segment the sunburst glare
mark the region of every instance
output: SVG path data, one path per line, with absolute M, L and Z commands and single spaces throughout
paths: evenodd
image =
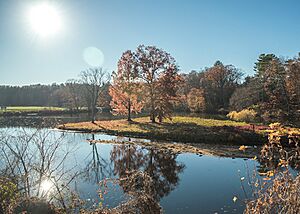
M 41 2 L 31 6 L 28 10 L 27 17 L 28 23 L 34 33 L 43 38 L 52 36 L 58 33 L 62 28 L 62 17 L 60 12 L 58 8 L 54 4 L 47 2 Z
M 52 191 L 50 190 L 52 190 L 54 186 L 51 180 L 47 179 L 44 179 L 41 183 L 40 190 L 44 193 L 48 193 Z

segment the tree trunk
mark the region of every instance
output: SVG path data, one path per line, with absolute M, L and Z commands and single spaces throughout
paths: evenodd
M 154 95 L 152 86 L 150 86 L 150 90 L 151 102 L 150 119 L 152 123 L 155 123 L 155 112 L 154 99 Z
M 150 118 L 151 122 L 154 123 L 155 123 L 155 115 L 153 111 L 151 109 Z
M 95 107 L 92 107 L 91 118 L 91 122 L 94 123 L 95 121 Z
M 155 123 L 155 109 L 153 99 L 151 99 L 151 106 L 150 115 L 150 119 L 152 123 Z
M 91 111 L 92 115 L 91 114 L 92 118 L 92 123 L 96 122 L 95 121 L 96 107 L 96 101 L 94 101 L 95 97 L 93 100 L 92 106 L 92 110 L 91 108 L 92 112 Z
M 131 102 L 129 98 L 128 103 L 128 117 L 127 121 L 132 121 L 131 118 Z
M 162 123 L 163 118 L 161 114 L 159 116 L 159 123 Z

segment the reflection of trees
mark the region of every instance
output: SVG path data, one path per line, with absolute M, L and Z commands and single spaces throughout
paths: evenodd
M 120 176 L 118 177 L 122 177 L 126 176 L 128 171 L 137 170 L 143 166 L 144 166 L 146 159 L 145 161 L 145 156 L 142 150 L 142 149 L 136 147 L 131 145 L 119 145 L 117 146 L 113 146 L 113 148 L 111 152 L 111 160 L 113 161 L 114 165 L 114 174 Z
M 1 148 L 0 152 L 1 162 L 0 168 L 1 176 L 13 178 L 14 183 L 16 183 L 18 192 L 22 194 L 24 200 L 30 199 L 36 197 L 47 199 L 47 202 L 54 201 L 59 202 L 65 211 L 68 209 L 68 197 L 64 194 L 69 192 L 68 186 L 77 175 L 77 173 L 73 173 L 71 168 L 66 168 L 64 162 L 72 150 L 67 144 L 64 144 L 64 135 L 57 136 L 51 131 L 37 129 L 33 131 L 25 131 L 15 132 L 14 134 L 8 133 L 0 133 L 0 144 Z
M 148 188 L 147 192 L 151 194 L 153 198 L 157 201 L 161 198 L 167 195 L 178 185 L 179 179 L 179 173 L 181 173 L 184 167 L 184 165 L 176 161 L 177 154 L 173 153 L 168 150 L 161 150 L 149 149 L 148 152 L 138 147 L 133 146 L 129 145 L 117 145 L 119 146 L 114 146 L 111 152 L 111 159 L 114 164 L 114 173 L 120 177 L 120 183 L 125 192 L 139 191 L 144 190 L 144 191 Z M 150 189 L 142 182 L 138 186 L 139 179 L 146 179 L 139 176 L 135 178 L 137 170 L 143 173 L 150 178 L 149 182 L 151 182 Z M 128 180 L 130 176 L 134 181 L 131 186 Z M 123 179 L 126 182 L 122 182 Z
M 106 177 L 110 177 L 112 175 L 112 171 L 111 164 L 100 156 L 98 150 L 97 145 L 93 143 L 91 143 L 92 151 L 89 155 L 88 157 L 92 157 L 91 158 L 87 163 L 84 169 L 84 171 L 83 175 L 85 179 L 93 183 L 98 183 Z
M 146 166 L 146 170 L 152 178 L 154 183 L 155 193 L 156 199 L 158 199 L 168 195 L 171 191 L 175 189 L 179 182 L 179 173 L 181 173 L 185 165 L 177 163 L 176 159 L 177 155 L 168 150 L 162 150 L 164 151 L 156 150 L 150 150 L 147 156 L 148 162 Z

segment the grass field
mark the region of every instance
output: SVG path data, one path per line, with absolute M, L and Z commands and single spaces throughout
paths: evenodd
M 143 137 L 151 139 L 166 140 L 189 143 L 208 143 L 241 144 L 253 145 L 254 144 L 261 144 L 260 140 L 261 134 L 251 131 L 251 126 L 247 123 L 228 120 L 204 119 L 205 118 L 182 116 L 176 116 L 171 120 L 167 120 L 162 123 L 150 123 L 148 117 L 135 118 L 133 122 L 128 122 L 125 120 L 97 121 L 95 123 L 87 122 L 65 124 L 58 126 L 58 128 L 68 130 L 90 132 L 103 132 L 117 135 L 133 137 Z
M 61 111 L 66 110 L 65 108 L 55 107 L 51 107 L 35 106 L 14 106 L 12 107 L 7 107 L 4 111 L 3 109 L 1 110 L 0 108 L 0 112 L 30 112 L 47 111 Z
M 60 114 L 65 112 L 69 109 L 57 107 L 53 107 L 35 106 L 12 106 L 10 107 L 6 107 L 6 109 L 0 109 L 0 116 L 7 116 L 5 117 L 14 116 L 19 116 L 31 114 L 47 115 Z

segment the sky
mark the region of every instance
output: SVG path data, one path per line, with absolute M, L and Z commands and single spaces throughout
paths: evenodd
M 170 53 L 176 60 L 181 72 L 186 72 L 212 66 L 217 59 L 226 64 L 232 64 L 239 68 L 247 75 L 254 75 L 253 66 L 260 53 L 273 53 L 279 56 L 288 57 L 295 57 L 300 51 L 300 0 L 294 0 L 248 0 L 189 0 L 185 1 L 179 0 L 58 0 L 46 1 L 53 6 L 59 15 L 60 28 L 56 33 L 45 38 L 35 32 L 28 16 L 31 7 L 45 1 L 39 0 L 0 0 L 0 85 L 17 85 L 62 83 L 70 79 L 78 78 L 80 72 L 94 65 L 92 61 L 86 59 L 86 51 L 96 49 L 100 59 L 102 67 L 109 72 L 116 70 L 118 60 L 123 52 L 127 50 L 135 50 L 139 44 L 154 45 Z

